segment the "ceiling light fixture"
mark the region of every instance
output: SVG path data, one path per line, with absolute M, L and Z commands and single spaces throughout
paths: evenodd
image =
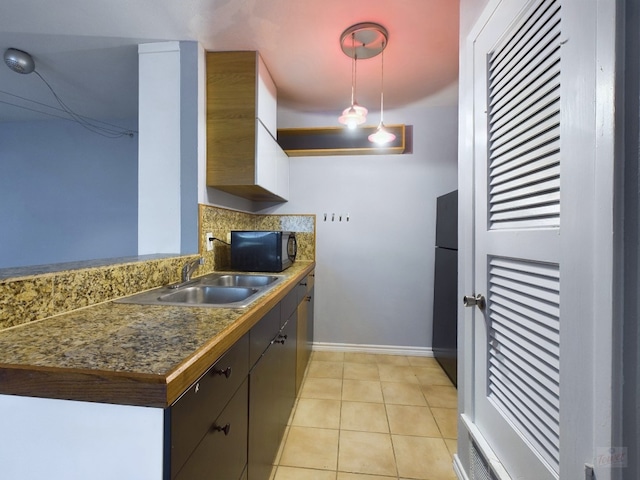
M 4 60 L 7 66 L 13 71 L 17 73 L 24 74 L 32 73 L 35 69 L 35 63 L 31 55 L 24 51 L 13 48 L 8 48 L 4 54 Z
M 76 113 L 64 103 L 44 77 L 35 69 L 35 62 L 32 56 L 28 52 L 13 48 L 8 48 L 4 54 L 4 60 L 6 65 L 13 71 L 20 74 L 26 74 L 35 73 L 48 88 L 62 110 L 74 121 L 91 132 L 96 133 L 109 138 L 116 138 L 124 136 L 133 137 L 137 132 L 119 127 L 99 120 L 90 118 Z
M 348 28 L 341 34 L 340 41 L 342 50 L 346 55 L 352 59 L 352 78 L 351 105 L 343 111 L 338 121 L 350 128 L 354 128 L 366 122 L 366 116 L 368 112 L 366 108 L 358 104 L 355 98 L 357 75 L 357 60 L 371 58 L 379 54 L 383 49 L 387 39 L 387 32 L 385 28 L 378 24 L 370 22 L 366 22 L 356 24 Z
M 396 136 L 385 128 L 383 121 L 384 85 L 384 48 L 386 47 L 386 43 L 382 45 L 381 58 L 381 99 L 380 122 L 375 132 L 368 137 L 369 141 L 378 145 L 385 145 L 395 140 Z
M 355 100 L 355 92 L 357 65 L 357 53 L 355 49 L 355 34 L 351 33 L 352 47 L 354 54 L 352 58 L 352 71 L 351 94 L 351 105 L 343 111 L 341 116 L 339 118 L 339 122 L 347 126 L 348 128 L 353 129 L 365 122 L 368 111 L 365 107 L 359 105 Z

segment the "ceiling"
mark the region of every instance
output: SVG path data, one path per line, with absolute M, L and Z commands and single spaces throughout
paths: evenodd
M 63 101 L 77 113 L 95 118 L 122 118 L 135 116 L 137 109 L 137 44 L 165 40 L 190 40 L 200 42 L 206 50 L 259 50 L 277 85 L 279 104 L 301 111 L 339 112 L 349 105 L 351 89 L 351 60 L 340 49 L 340 35 L 347 27 L 360 22 L 378 22 L 388 30 L 389 40 L 384 56 L 385 110 L 437 97 L 442 103 L 455 104 L 458 69 L 458 0 L 90 0 L 58 0 L 50 2 L 39 0 L 2 0 L 0 20 L 0 51 L 13 47 L 29 52 L 35 60 L 37 70 L 50 84 Z M 30 109 L 56 112 L 32 101 L 54 106 L 53 95 L 35 74 L 22 75 L 9 70 L 3 62 L 0 66 L 0 121 L 9 121 L 51 118 Z M 379 107 L 380 85 L 380 60 L 380 56 L 357 62 L 357 101 L 375 112 Z

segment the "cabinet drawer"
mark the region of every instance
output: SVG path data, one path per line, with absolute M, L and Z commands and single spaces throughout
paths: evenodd
M 250 367 L 252 368 L 279 332 L 280 328 L 280 322 L 281 302 L 271 310 L 250 330 L 249 335 L 250 340 L 249 363 Z
M 298 304 L 303 301 L 310 291 L 313 289 L 315 281 L 315 274 L 313 271 L 308 275 L 300 282 L 296 288 L 297 294 L 297 298 Z
M 173 477 L 183 464 L 197 445 L 246 377 L 249 369 L 249 338 L 247 334 L 239 340 L 197 381 L 177 400 L 171 408 L 171 471 Z
M 239 479 L 243 474 L 247 461 L 248 409 L 248 379 L 245 378 L 240 387 L 219 416 L 208 427 L 206 434 L 186 463 L 176 476 L 175 480 Z

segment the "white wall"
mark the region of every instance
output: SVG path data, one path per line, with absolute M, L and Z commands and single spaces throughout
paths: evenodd
M 180 118 L 180 51 L 179 42 L 139 44 L 139 139 L 138 182 L 138 254 L 161 253 L 180 253 L 180 247 Z
M 0 411 L 4 412 L 0 434 L 0 477 L 4 479 L 37 480 L 112 480 L 116 479 L 159 480 L 163 479 L 163 443 L 164 411 L 160 408 L 155 408 L 7 395 L 0 395 Z
M 203 98 L 200 91 L 202 48 L 195 42 L 160 42 L 139 44 L 139 144 L 138 167 L 138 254 L 167 253 L 196 253 L 198 246 L 197 222 L 198 174 L 201 147 L 199 137 L 201 133 Z
M 17 267 L 137 255 L 137 137 L 108 138 L 91 132 L 74 122 L 60 119 L 37 121 L 3 123 L 0 129 L 0 224 L 2 231 L 0 238 L 0 268 Z M 137 130 L 137 118 L 127 119 L 103 119 L 113 124 Z
M 290 185 L 290 202 L 271 208 L 268 212 L 317 214 L 315 340 L 319 342 L 431 348 L 432 309 L 436 197 L 455 189 L 457 182 L 457 108 L 453 106 L 432 106 L 426 102 L 400 110 L 385 112 L 386 124 L 403 123 L 413 126 L 413 153 L 401 155 L 302 157 L 291 158 Z M 336 115 L 323 115 L 295 112 L 280 108 L 278 120 L 278 128 L 336 125 Z M 323 222 L 324 212 L 330 216 L 328 222 Z M 334 223 L 329 220 L 333 212 L 337 215 Z M 337 221 L 341 213 L 344 221 Z

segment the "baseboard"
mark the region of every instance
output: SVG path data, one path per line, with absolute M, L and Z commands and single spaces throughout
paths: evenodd
M 313 342 L 312 349 L 316 351 L 330 351 L 345 352 L 364 353 L 413 356 L 434 357 L 432 348 L 428 347 L 397 346 L 375 345 L 351 344 L 339 343 Z
M 455 473 L 459 480 L 469 480 L 469 478 L 466 473 L 458 455 L 456 453 L 454 456 L 453 464 L 453 468 Z

